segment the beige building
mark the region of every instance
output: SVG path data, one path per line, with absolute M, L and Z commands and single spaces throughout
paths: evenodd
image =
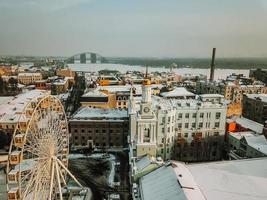
M 56 71 L 56 75 L 62 77 L 75 77 L 75 72 L 69 69 L 59 69 L 57 70 Z
M 267 87 L 264 85 L 243 85 L 233 82 L 225 82 L 217 81 L 219 82 L 213 81 L 215 82 L 205 81 L 198 81 L 196 87 L 196 92 L 199 94 L 208 94 L 215 93 L 219 94 L 224 95 L 225 99 L 230 101 L 233 103 L 242 103 L 243 98 L 243 94 L 255 94 L 262 93 L 266 94 L 267 92 Z
M 37 81 L 42 80 L 42 74 L 40 73 L 19 73 L 18 76 L 18 83 L 24 84 L 25 85 L 34 84 L 36 80 Z
M 51 83 L 51 90 L 52 94 L 59 94 L 66 93 L 71 87 L 74 83 L 74 78 L 72 77 L 67 77 L 63 78 L 59 78 L 55 80 Z
M 26 128 L 29 118 L 26 117 L 28 116 L 22 115 L 24 112 L 24 110 L 30 101 L 34 98 L 41 98 L 50 93 L 50 92 L 42 90 L 30 90 L 30 91 L 18 95 L 13 98 L 6 103 L 1 104 L 0 107 L 0 128 L 2 131 L 10 136 L 10 140 L 15 129 L 17 124 L 20 120 L 21 123 L 20 126 L 24 126 Z

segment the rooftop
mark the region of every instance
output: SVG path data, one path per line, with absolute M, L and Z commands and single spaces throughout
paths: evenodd
M 96 90 L 91 90 L 89 91 L 82 96 L 83 97 L 106 97 L 109 96 L 100 91 Z
M 267 183 L 267 158 L 261 158 L 259 159 L 238 160 L 232 161 L 213 162 L 209 163 L 193 164 L 188 165 L 188 169 L 192 174 L 197 184 L 208 200 L 226 200 L 260 200 L 267 199 L 267 191 L 265 186 Z
M 267 94 L 246 94 L 247 97 L 251 99 L 261 100 L 262 102 L 267 103 Z
M 263 125 L 261 124 L 246 118 L 242 117 L 231 117 L 233 118 L 226 120 L 229 122 L 233 121 L 245 128 L 246 128 L 257 133 L 262 133 L 263 129 Z
M 127 112 L 126 110 L 114 109 L 105 109 L 95 108 L 83 107 L 77 111 L 72 117 L 71 121 L 80 120 L 102 120 L 106 119 L 113 120 L 120 120 L 128 117 Z
M 18 95 L 14 97 L 10 100 L 4 104 L 1 104 L 0 107 L 0 121 L 4 122 L 3 121 L 3 120 L 9 122 L 7 121 L 14 122 L 16 118 L 17 119 L 20 114 L 31 100 L 31 99 L 43 96 L 47 93 L 47 91 L 41 90 L 31 90 L 24 93 Z
M 185 200 L 187 199 L 183 190 L 179 184 L 175 173 L 171 166 L 163 166 L 159 168 L 144 176 L 140 179 L 140 184 L 142 189 L 141 192 L 142 199 L 147 200 Z
M 185 89 L 187 88 L 181 87 L 177 87 L 175 88 L 171 91 L 167 92 L 164 92 L 160 94 L 163 97 L 168 97 L 166 98 L 175 97 L 184 97 L 191 96 L 195 96 L 195 94 L 190 92 Z

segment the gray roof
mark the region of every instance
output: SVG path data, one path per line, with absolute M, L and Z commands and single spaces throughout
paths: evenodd
M 151 161 L 150 163 L 149 155 L 148 157 L 147 155 L 143 157 L 138 161 L 136 162 L 137 170 L 140 171 L 144 169 L 145 168 L 150 165 Z
M 146 175 L 142 177 L 140 181 L 141 189 L 141 195 L 142 199 L 147 200 L 185 200 L 187 199 L 183 190 L 178 182 L 177 177 L 172 167 L 172 166 L 163 166 Z
M 98 108 L 82 107 L 74 114 L 71 120 L 82 120 L 80 119 L 86 120 L 95 119 L 99 120 L 104 119 L 109 119 L 116 120 L 126 118 L 128 117 L 127 112 L 126 110 L 116 109 L 102 109 Z
M 267 158 L 259 158 L 261 159 L 256 159 L 240 160 L 232 161 L 216 162 L 187 165 L 194 178 L 196 182 L 208 200 L 214 200 L 212 199 L 221 200 L 262 200 L 267 199 L 267 192 L 266 188 L 267 182 Z

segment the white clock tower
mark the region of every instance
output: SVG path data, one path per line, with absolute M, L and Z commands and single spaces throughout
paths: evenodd
M 138 112 L 137 119 L 137 140 L 136 144 L 137 152 L 137 157 L 140 156 L 148 154 L 148 155 L 156 157 L 156 121 L 157 121 L 154 113 L 152 109 L 151 92 L 151 87 L 150 80 L 146 79 L 143 83 L 142 90 L 142 99 L 140 107 L 140 111 Z

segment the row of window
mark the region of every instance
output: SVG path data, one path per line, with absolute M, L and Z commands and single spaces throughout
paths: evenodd
M 107 139 L 109 139 L 105 137 L 101 138 L 95 137 L 88 136 L 90 137 L 80 136 L 82 137 L 76 136 L 74 136 L 74 138 L 75 142 L 80 139 L 84 141 L 91 140 L 100 140 L 105 141 Z M 113 140 L 111 139 L 118 141 L 124 139 L 121 137 L 117 137 L 113 138 L 112 136 L 109 141 Z M 125 140 L 127 140 L 127 137 L 125 137 Z
M 105 142 L 103 143 L 95 143 L 95 146 L 98 147 L 102 146 L 103 147 L 113 147 L 114 145 L 117 146 L 123 146 L 121 144 L 117 143 L 113 144 L 115 143 L 111 143 L 107 144 Z M 78 145 L 87 146 L 87 143 L 83 142 L 82 144 L 74 143 L 75 146 L 80 146 Z
M 183 118 L 183 116 L 184 114 L 185 118 L 189 118 L 190 117 L 190 113 L 179 113 L 178 116 L 178 120 Z M 170 117 L 168 117 L 167 120 L 168 123 L 173 122 L 174 122 L 174 116 Z M 220 119 L 221 115 L 221 113 L 220 112 L 216 112 L 215 118 L 218 119 Z M 206 112 L 206 117 L 209 118 L 211 117 L 211 112 L 207 113 Z M 192 113 L 192 118 L 196 118 L 197 117 L 197 113 Z M 200 113 L 199 116 L 200 118 L 204 118 L 204 113 Z M 165 121 L 165 117 L 162 117 L 162 123 L 163 123 L 167 122 Z
M 122 132 L 122 130 L 120 129 L 114 130 L 110 129 L 112 130 L 101 129 L 103 130 L 96 129 L 94 130 L 87 130 L 88 133 L 112 133 L 121 134 Z M 73 132 L 76 133 L 81 132 L 79 133 L 85 133 L 86 131 L 84 129 L 80 129 L 80 131 L 78 129 L 74 129 Z
M 214 124 L 214 128 L 219 128 L 220 126 L 220 122 L 215 122 Z M 199 122 L 201 123 L 198 123 L 198 128 L 203 128 L 204 126 L 203 127 L 203 122 Z M 189 123 L 184 123 L 184 128 L 189 128 Z M 196 128 L 196 123 L 191 123 L 191 127 L 194 128 Z M 206 124 L 206 128 L 210 128 L 210 122 L 207 122 Z M 178 123 L 178 128 L 181 129 L 182 127 L 182 123 Z

